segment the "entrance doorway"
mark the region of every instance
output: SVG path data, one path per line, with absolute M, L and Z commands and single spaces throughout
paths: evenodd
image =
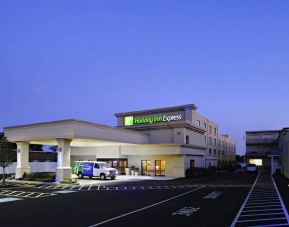
M 149 160 L 141 160 L 141 175 L 147 175 L 145 176 L 151 175 L 151 161 Z
M 155 176 L 165 176 L 166 162 L 165 160 L 155 160 Z
M 97 161 L 103 161 L 109 163 L 111 167 L 116 168 L 118 171 L 119 175 L 124 175 L 125 173 L 125 168 L 127 168 L 128 164 L 128 163 L 127 159 L 97 159 Z

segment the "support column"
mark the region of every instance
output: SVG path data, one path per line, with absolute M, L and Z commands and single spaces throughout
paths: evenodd
M 16 168 L 15 177 L 17 179 L 22 178 L 24 173 L 30 173 L 29 160 L 29 143 L 25 142 L 17 142 L 17 164 Z
M 58 146 L 57 151 L 57 164 L 56 177 L 56 181 L 60 181 L 67 177 L 67 178 L 71 178 L 72 173 L 70 163 L 70 146 L 71 140 L 69 139 L 57 139 Z

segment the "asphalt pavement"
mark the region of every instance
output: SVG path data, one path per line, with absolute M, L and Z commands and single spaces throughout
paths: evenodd
M 1 215 L 0 222 L 0 226 L 149 226 L 230 226 L 253 184 L 257 175 L 255 174 L 237 173 L 239 174 L 229 173 L 190 179 L 182 179 L 166 181 L 121 182 L 113 181 L 107 181 L 106 187 L 112 189 L 97 190 L 97 182 L 91 186 L 89 191 L 89 185 L 85 186 L 85 190 L 79 190 L 79 188 L 64 187 L 57 187 L 45 188 L 40 185 L 16 188 L 8 188 L 2 193 L 0 192 L 0 209 Z M 115 188 L 124 188 L 127 187 L 131 190 L 120 190 Z

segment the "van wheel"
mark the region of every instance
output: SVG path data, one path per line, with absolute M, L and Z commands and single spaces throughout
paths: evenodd
M 105 180 L 106 178 L 105 174 L 101 173 L 103 174 L 100 174 L 100 178 L 101 180 Z
M 111 180 L 113 180 L 117 177 L 113 176 L 112 175 Z
M 83 178 L 83 174 L 82 173 L 78 173 L 78 178 Z

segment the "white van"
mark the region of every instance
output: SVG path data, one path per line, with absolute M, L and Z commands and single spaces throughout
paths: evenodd
M 104 180 L 108 177 L 113 180 L 114 179 L 115 179 L 118 173 L 118 171 L 114 168 L 110 167 L 110 166 L 107 162 L 91 161 L 75 161 L 73 167 L 73 173 L 77 175 L 79 179 L 80 178 L 84 178 L 82 177 L 87 176 L 90 178 L 95 177 L 100 177 L 100 179 Z

